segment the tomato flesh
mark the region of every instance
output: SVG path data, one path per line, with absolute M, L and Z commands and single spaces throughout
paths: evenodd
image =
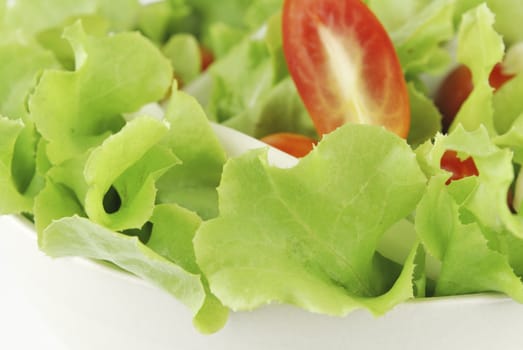
M 440 168 L 449 171 L 452 175 L 446 182 L 447 185 L 456 180 L 471 176 L 478 176 L 479 172 L 472 157 L 469 157 L 463 160 L 459 159 L 457 152 L 453 150 L 447 150 L 443 155 L 440 161 Z
M 393 45 L 385 29 L 368 7 L 361 0 L 286 0 L 283 9 L 283 48 L 288 67 L 300 95 L 320 135 L 328 133 L 347 122 L 381 125 L 403 137 L 407 136 L 410 125 L 410 108 L 407 88 L 400 64 Z
M 308 137 L 302 135 L 291 133 L 275 133 L 261 138 L 261 142 L 262 141 L 280 150 L 298 158 L 306 156 L 314 147 L 316 141 Z

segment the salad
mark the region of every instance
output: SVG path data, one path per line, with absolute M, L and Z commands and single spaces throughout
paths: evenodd
M 342 316 L 361 307 L 379 316 L 408 299 L 497 291 L 523 303 L 523 218 L 520 213 L 523 199 L 523 107 L 520 102 L 523 94 L 523 34 L 518 25 L 523 19 L 523 3 L 519 0 L 409 0 L 400 2 L 377 0 L 267 0 L 245 1 L 167 0 L 144 4 L 134 0 L 18 0 L 0 2 L 0 214 L 19 214 L 34 222 L 39 248 L 51 257 L 79 256 L 106 261 L 167 291 L 191 310 L 195 327 L 203 333 L 214 333 L 225 325 L 229 312 L 255 309 L 269 303 L 288 303 L 313 312 Z M 212 131 L 211 122 L 229 126 L 300 157 L 298 165 L 285 170 L 268 165 L 266 148 L 229 159 Z

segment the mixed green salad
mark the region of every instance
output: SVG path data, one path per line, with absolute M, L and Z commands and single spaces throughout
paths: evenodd
M 204 333 L 213 333 L 225 325 L 229 311 L 251 310 L 269 303 L 288 303 L 313 312 L 341 316 L 362 307 L 379 316 L 408 299 L 497 291 L 523 303 L 523 176 L 519 176 L 523 155 L 523 55 L 519 42 L 523 42 L 523 3 L 519 0 L 369 0 L 365 1 L 303 0 L 167 0 L 144 4 L 136 0 L 8 0 L 0 2 L 0 214 L 21 214 L 34 222 L 40 249 L 52 257 L 75 255 L 107 261 L 166 290 L 193 311 L 195 327 Z M 280 133 L 301 135 L 313 140 L 312 150 L 290 169 L 269 166 L 265 148 L 229 159 L 209 123 L 220 123 L 257 138 Z M 328 130 L 326 120 L 343 106 L 356 111 L 367 111 L 362 123 L 343 120 Z M 321 18 L 326 13 L 344 25 L 310 21 L 309 31 L 321 26 L 314 38 L 299 25 L 299 15 Z M 392 46 L 384 39 L 354 44 L 359 36 L 372 36 L 384 27 Z M 379 20 L 368 26 L 354 26 L 349 19 L 372 14 Z M 317 49 L 322 42 L 328 49 L 309 60 L 298 48 Z M 383 57 L 398 63 L 399 78 L 391 81 L 392 66 L 380 64 Z M 444 103 L 460 94 L 464 95 L 449 117 Z M 494 67 L 501 67 L 502 84 L 492 84 Z M 457 66 L 466 78 L 444 78 Z M 400 124 L 388 125 L 388 115 L 398 112 Z M 162 118 L 149 111 L 158 104 L 164 110 Z M 313 73 L 320 65 L 331 73 Z

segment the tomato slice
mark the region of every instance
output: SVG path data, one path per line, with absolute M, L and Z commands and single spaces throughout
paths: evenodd
M 302 135 L 291 133 L 275 133 L 261 138 L 261 142 L 262 141 L 282 151 L 299 158 L 303 157 L 309 153 L 313 148 L 316 143 L 316 141 L 308 137 Z
M 459 159 L 457 152 L 453 150 L 447 150 L 443 155 L 440 161 L 440 168 L 448 171 L 452 173 L 451 177 L 446 181 L 447 186 L 452 181 L 461 179 L 466 177 L 473 176 L 478 176 L 479 172 L 472 157 L 469 157 L 463 160 Z
M 395 49 L 385 29 L 368 7 L 360 0 L 285 0 L 282 14 L 283 38 L 283 48 L 288 67 L 300 95 L 320 135 L 328 133 L 347 122 L 381 125 L 403 137 L 407 136 L 410 125 L 410 108 L 407 87 Z

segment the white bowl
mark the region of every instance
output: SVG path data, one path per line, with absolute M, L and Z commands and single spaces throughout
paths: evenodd
M 51 259 L 38 250 L 35 233 L 29 223 L 16 216 L 2 216 L 0 223 L 0 349 L 127 349 L 216 349 L 432 349 L 523 349 L 523 336 L 520 329 L 523 322 L 523 306 L 499 295 L 481 295 L 418 300 L 401 304 L 383 317 L 375 318 L 362 309 L 342 318 L 312 314 L 290 306 L 273 305 L 251 312 L 234 313 L 223 330 L 211 336 L 202 335 L 193 329 L 190 312 L 183 305 L 166 293 L 139 279 L 81 258 Z M 222 126 L 214 126 L 215 131 L 229 154 L 235 156 L 251 148 L 264 147 L 264 143 Z M 296 159 L 271 148 L 269 158 L 274 165 L 291 166 Z

